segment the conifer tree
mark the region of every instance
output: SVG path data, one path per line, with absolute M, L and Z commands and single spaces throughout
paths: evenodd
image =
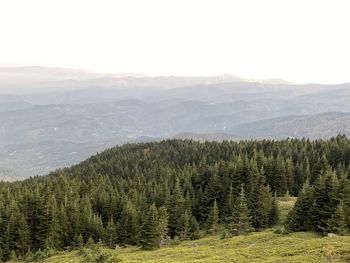
M 189 233 L 190 231 L 190 239 L 193 240 L 200 238 L 200 228 L 199 224 L 194 216 L 192 216 L 190 220 Z
M 271 227 L 275 225 L 279 222 L 279 210 L 277 200 L 277 195 L 275 192 L 274 197 L 272 202 L 272 206 L 269 217 L 269 226 Z
M 260 228 L 264 228 L 268 226 L 269 222 L 270 213 L 272 208 L 272 196 L 269 187 L 265 185 L 265 179 L 263 175 L 259 174 L 258 173 L 256 181 L 252 187 L 249 199 L 248 207 L 250 208 L 251 214 L 251 220 L 253 227 L 258 229 Z
M 45 247 L 50 248 L 57 248 L 61 247 L 61 242 L 62 242 L 60 234 L 62 229 L 59 220 L 59 211 L 56 200 L 52 195 L 49 201 L 47 217 L 48 221 L 48 226 L 45 243 Z
M 84 244 L 83 236 L 80 234 L 78 236 L 77 234 L 74 238 L 74 246 L 78 248 L 82 248 Z
M 166 244 L 169 237 L 168 236 L 168 215 L 166 207 L 163 206 L 158 209 L 158 217 L 159 224 L 158 226 L 160 238 L 160 246 L 162 246 Z
M 292 210 L 288 216 L 285 224 L 286 228 L 290 231 L 306 231 L 312 228 L 313 223 L 310 220 L 310 215 L 312 214 L 310 210 L 314 205 L 314 189 L 310 185 L 308 180 L 304 185 Z
M 135 245 L 137 240 L 137 235 L 139 231 L 139 225 L 137 217 L 137 213 L 135 207 L 131 202 L 127 201 L 123 205 L 120 217 L 120 220 L 118 221 L 117 230 L 117 235 L 118 243 L 122 245 L 130 244 L 131 245 Z
M 248 208 L 247 201 L 246 199 L 243 184 L 241 187 L 241 191 L 236 201 L 234 210 L 232 216 L 231 220 L 228 225 L 230 235 L 244 235 L 252 231 L 250 212 Z
M 146 219 L 143 224 L 141 229 L 140 236 L 140 243 L 143 249 L 147 250 L 151 250 L 159 247 L 159 243 L 160 237 L 159 229 L 158 212 L 156 206 L 152 204 L 149 209 Z
M 111 217 L 106 227 L 105 234 L 106 237 L 105 238 L 107 243 L 110 248 L 112 248 L 115 243 L 116 245 L 117 239 L 117 231 L 116 226 L 114 222 L 113 217 Z
M 185 240 L 190 239 L 190 216 L 187 210 L 185 210 L 185 211 L 181 216 L 179 219 L 178 224 L 178 228 L 177 233 L 180 239 L 181 240 Z
M 176 178 L 173 193 L 170 200 L 169 207 L 169 232 L 171 237 L 173 237 L 176 235 L 177 231 L 179 228 L 179 220 L 183 214 L 184 208 L 184 198 L 181 190 L 179 178 Z
M 314 225 L 314 230 L 318 231 L 327 232 L 327 227 L 328 221 L 332 216 L 335 210 L 337 202 L 338 197 L 337 196 L 338 180 L 335 173 L 332 171 L 328 171 L 320 177 L 318 179 L 315 185 L 314 198 L 314 203 L 312 208 L 312 212 L 311 217 L 313 227 Z
M 23 215 L 22 214 L 18 220 L 18 238 L 16 241 L 16 247 L 21 255 L 23 256 L 29 251 L 31 246 L 30 231 L 28 227 L 27 221 Z
M 350 231 L 350 176 L 350 172 L 349 175 L 345 175 L 340 178 L 339 183 L 338 196 L 339 200 L 343 202 L 344 204 L 344 210 L 347 223 Z
M 279 195 L 283 195 L 288 190 L 287 187 L 287 181 L 286 174 L 285 163 L 281 156 L 278 156 L 275 160 L 273 165 L 274 173 L 274 177 L 272 183 L 273 190 L 276 191 Z
M 227 195 L 225 204 L 224 209 L 224 220 L 225 220 L 232 215 L 233 210 L 234 206 L 234 197 L 232 184 L 231 184 L 229 189 L 229 193 Z
M 328 221 L 327 228 L 328 232 L 333 233 L 340 235 L 345 235 L 348 231 L 346 219 L 346 215 L 344 209 L 344 205 L 343 201 L 340 201 L 334 213 L 330 219 Z
M 208 231 L 211 233 L 216 233 L 218 227 L 219 219 L 219 211 L 216 200 L 214 200 L 214 203 L 212 207 L 208 217 L 207 222 Z
M 295 194 L 293 186 L 294 186 L 295 170 L 293 163 L 291 159 L 287 159 L 286 164 L 285 173 L 286 171 L 286 178 L 287 190 L 290 194 L 291 193 Z

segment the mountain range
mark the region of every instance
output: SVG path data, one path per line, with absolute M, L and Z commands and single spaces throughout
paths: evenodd
M 77 163 L 97 152 L 118 144 L 130 142 L 176 138 L 202 140 L 233 140 L 263 138 L 281 139 L 286 138 L 296 138 L 325 139 L 341 133 L 350 136 L 350 83 L 335 85 L 307 84 L 295 84 L 280 80 L 251 81 L 228 75 L 208 77 L 182 77 L 172 76 L 152 77 L 128 74 L 99 74 L 85 71 L 55 68 L 23 67 L 21 68 L 0 68 L 0 178 L 8 180 L 21 178 L 39 174 L 45 174 L 54 169 Z

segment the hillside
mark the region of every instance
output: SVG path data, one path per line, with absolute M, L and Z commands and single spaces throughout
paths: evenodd
M 149 262 L 152 263 L 170 263 L 191 262 L 206 263 L 212 262 L 267 263 L 284 262 L 293 263 L 316 262 L 314 263 L 331 262 L 345 263 L 350 261 L 350 252 L 348 248 L 350 245 L 350 237 L 323 237 L 316 233 L 308 232 L 293 233 L 286 235 L 276 234 L 274 229 L 269 229 L 262 232 L 252 234 L 242 237 L 234 237 L 230 239 L 221 239 L 220 235 L 209 236 L 193 241 L 186 241 L 179 244 L 152 251 L 144 251 L 139 248 L 134 246 L 126 248 L 104 249 L 116 255 L 125 263 Z M 81 263 L 81 258 L 76 250 L 72 252 L 66 253 L 53 256 L 43 261 L 47 263 L 64 263 L 68 262 L 77 263 Z M 295 200 L 291 198 L 288 199 L 282 198 L 278 201 L 283 221 L 286 214 L 292 209 Z
M 255 233 L 245 237 L 236 237 L 229 239 L 221 240 L 219 236 L 208 237 L 194 241 L 188 241 L 184 242 L 179 245 L 150 252 L 141 250 L 133 247 L 118 249 L 114 251 L 124 263 L 135 263 L 139 262 L 160 263 L 178 263 L 183 262 L 214 263 L 224 262 L 247 263 L 275 263 L 279 262 L 298 263 L 325 263 L 329 262 L 346 263 L 350 261 L 350 237 L 338 237 L 334 238 L 322 237 L 313 233 L 296 233 L 288 235 L 282 235 L 274 234 L 272 230 L 268 230 L 259 233 Z M 76 251 L 71 253 L 55 256 L 44 261 L 46 263 L 67 263 L 65 262 L 80 263 L 81 259 L 76 255 Z M 327 261 L 326 255 L 328 250 L 332 252 L 333 261 Z
M 269 119 L 256 122 L 253 122 L 232 127 L 228 130 L 233 133 L 248 138 L 303 138 L 318 139 L 320 138 L 325 139 L 333 137 L 335 133 L 340 133 L 349 136 L 350 134 L 350 113 L 330 112 L 316 115 L 298 116 L 292 116 Z
M 5 261 L 17 255 L 30 259 L 52 250 L 57 252 L 99 242 L 105 246 L 140 247 L 144 250 L 152 250 L 182 241 L 197 240 L 205 233 L 223 234 L 225 238 L 235 240 L 234 236 L 263 231 L 277 225 L 283 220 L 286 232 L 313 231 L 322 234 L 334 233 L 338 235 L 347 235 L 350 231 L 349 201 L 350 191 L 350 140 L 344 136 L 338 136 L 329 140 L 319 140 L 315 141 L 294 139 L 282 140 L 202 142 L 175 139 L 155 142 L 126 144 L 120 147 L 115 147 L 94 155 L 77 165 L 52 172 L 48 175 L 10 183 L 0 182 L 0 258 Z M 299 196 L 290 214 L 286 215 L 294 202 L 289 202 L 288 195 Z M 278 198 L 288 198 L 278 210 Z

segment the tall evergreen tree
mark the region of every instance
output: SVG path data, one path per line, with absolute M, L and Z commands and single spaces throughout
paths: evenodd
M 219 211 L 216 200 L 214 200 L 214 203 L 212 207 L 208 217 L 207 222 L 208 231 L 211 233 L 216 233 L 218 227 L 219 219 Z
M 190 239 L 190 221 L 191 217 L 186 209 L 185 211 L 181 216 L 178 221 L 178 226 L 177 233 L 180 238 L 180 240 L 186 240 Z
M 319 177 L 315 185 L 314 198 L 314 202 L 313 206 L 311 210 L 312 212 L 311 217 L 312 223 L 314 227 L 314 230 L 318 231 L 327 232 L 327 227 L 328 221 L 332 216 L 335 210 L 337 203 L 337 194 L 338 180 L 335 173 L 329 170 Z
M 310 210 L 314 205 L 314 190 L 312 186 L 311 187 L 308 181 L 304 185 L 292 210 L 288 216 L 285 224 L 286 228 L 290 231 L 306 231 L 313 228 L 312 223 L 310 221 L 310 214 L 311 216 Z
M 26 220 L 24 216 L 22 214 L 18 219 L 18 238 L 16 241 L 16 247 L 18 251 L 19 254 L 23 256 L 30 250 L 31 244 L 30 233 L 28 225 Z
M 137 216 L 137 212 L 134 205 L 129 201 L 125 201 L 122 206 L 122 210 L 120 216 L 120 220 L 118 221 L 117 228 L 117 235 L 118 243 L 122 245 L 135 245 L 137 242 L 137 235 L 139 231 L 139 222 Z
M 111 217 L 106 227 L 105 234 L 105 239 L 109 247 L 112 248 L 114 244 L 118 243 L 117 242 L 117 229 L 115 224 L 114 221 L 113 217 Z
M 346 220 L 346 216 L 344 208 L 344 204 L 342 200 L 338 205 L 334 213 L 330 219 L 328 220 L 327 227 L 328 232 L 333 233 L 340 235 L 345 235 L 348 231 L 347 223 Z
M 159 247 L 160 243 L 159 244 L 160 236 L 159 229 L 158 212 L 156 206 L 152 204 L 149 209 L 146 219 L 143 224 L 141 229 L 140 236 L 140 243 L 143 249 L 147 250 L 151 250 Z
M 173 194 L 172 194 L 169 205 L 169 232 L 171 237 L 173 237 L 176 235 L 177 231 L 179 228 L 179 220 L 183 214 L 184 210 L 184 198 L 181 190 L 179 178 L 176 178 Z
M 277 199 L 277 195 L 275 192 L 274 197 L 272 203 L 272 207 L 270 211 L 269 217 L 269 221 L 268 223 L 270 227 L 274 226 L 275 225 L 279 222 L 279 213 L 280 215 Z
M 252 231 L 252 227 L 250 213 L 248 207 L 243 185 L 241 187 L 241 191 L 237 199 L 235 204 L 235 208 L 233 212 L 231 220 L 228 225 L 230 235 L 244 235 Z
M 234 208 L 234 198 L 233 187 L 231 183 L 229 190 L 229 193 L 227 195 L 225 205 L 223 211 L 223 216 L 224 220 L 225 220 L 231 216 Z
M 158 209 L 158 220 L 159 224 L 158 227 L 160 238 L 160 246 L 162 246 L 166 244 L 169 237 L 168 236 L 168 217 L 167 208 L 163 206 Z
M 249 196 L 249 201 L 248 206 L 251 212 L 251 220 L 253 227 L 258 229 L 260 228 L 264 228 L 268 226 L 269 222 L 270 213 L 272 208 L 272 196 L 269 187 L 265 185 L 265 179 L 263 175 L 258 174 L 256 180 L 256 181 L 252 187 L 251 192 Z

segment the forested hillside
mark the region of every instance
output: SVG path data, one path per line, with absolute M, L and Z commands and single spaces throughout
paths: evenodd
M 169 140 L 160 142 L 129 144 L 104 151 L 73 167 L 55 171 L 49 175 L 11 183 L 0 183 L 0 243 L 1 259 L 5 260 L 15 256 L 27 256 L 40 249 L 68 249 L 79 247 L 89 240 L 100 241 L 108 246 L 140 245 L 143 249 L 152 249 L 166 245 L 173 240 L 185 240 L 198 238 L 202 230 L 213 234 L 217 231 L 219 224 L 225 227 L 223 238 L 243 234 L 272 226 L 279 220 L 275 196 L 283 196 L 288 193 L 299 197 L 295 207 L 287 219 L 286 227 L 287 231 L 314 230 L 326 233 L 331 232 L 345 234 L 349 231 L 350 193 L 350 140 L 342 135 L 327 141 L 319 140 L 315 141 L 291 139 L 280 141 L 269 140 L 232 142 L 230 141 L 201 143 L 188 140 Z M 313 215 L 312 220 L 304 220 L 308 215 Z

